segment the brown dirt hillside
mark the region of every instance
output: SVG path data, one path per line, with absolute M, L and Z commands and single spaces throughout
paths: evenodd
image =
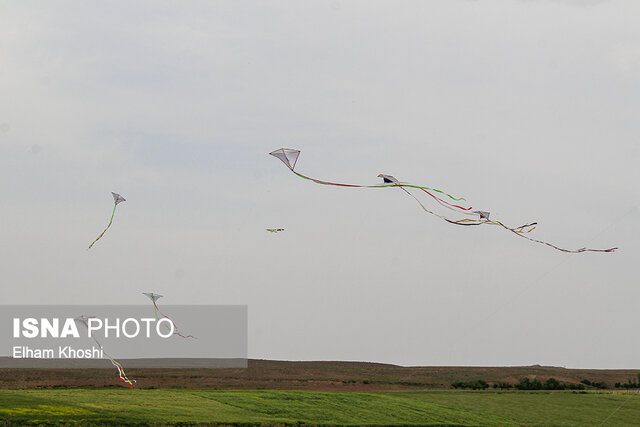
M 638 370 L 567 369 L 558 367 L 530 366 L 522 367 L 404 367 L 386 364 L 359 362 L 302 362 L 259 360 L 249 360 L 247 369 L 127 369 L 127 375 L 137 381 L 136 386 L 143 388 L 236 389 L 258 389 L 357 390 L 438 389 L 449 388 L 451 383 L 458 380 L 465 381 L 482 379 L 490 383 L 501 381 L 513 383 L 524 377 L 537 378 L 543 381 L 552 377 L 564 382 L 577 383 L 584 379 L 592 381 L 604 381 L 611 387 L 617 382 L 625 382 L 630 378 L 637 379 Z M 118 380 L 115 369 L 0 369 L 0 389 L 50 388 L 102 388 L 127 386 Z

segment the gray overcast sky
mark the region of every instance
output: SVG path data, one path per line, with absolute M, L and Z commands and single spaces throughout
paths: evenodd
M 542 364 L 572 367 L 635 368 L 640 367 L 638 261 L 639 251 L 640 3 L 633 1 L 335 1 L 103 2 L 0 2 L 0 151 L 2 304 L 141 304 L 143 290 L 165 294 L 164 303 L 247 304 L 249 308 L 249 355 L 256 358 L 365 360 L 411 365 L 505 365 Z M 339 182 L 376 183 L 381 172 L 405 181 L 445 189 L 510 225 L 539 221 L 533 236 L 567 248 L 620 246 L 617 254 L 564 254 L 493 227 L 454 227 L 426 214 L 401 191 L 329 188 L 299 179 L 266 153 L 284 146 L 302 150 L 297 169 L 310 176 Z M 85 249 L 106 225 L 113 203 L 110 190 L 125 196 L 109 232 L 90 252 Z M 285 233 L 267 234 L 266 227 L 286 227 Z

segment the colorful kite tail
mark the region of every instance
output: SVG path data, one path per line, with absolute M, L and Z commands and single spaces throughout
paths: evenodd
M 401 184 L 365 185 L 345 184 L 326 181 L 321 180 L 305 176 L 293 170 L 292 171 L 294 174 L 302 178 L 319 184 L 344 187 L 357 188 L 376 188 L 399 187 L 407 187 L 420 189 L 436 200 L 439 203 L 444 206 L 449 208 L 454 207 L 466 211 L 473 209 L 470 207 L 466 208 L 458 205 L 451 204 L 430 193 L 428 190 L 436 191 L 445 195 L 456 201 L 461 200 L 465 201 L 465 198 L 456 198 L 440 190 L 433 189 L 431 188 L 408 184 Z
M 97 339 L 91 335 L 91 337 L 96 343 L 105 356 L 109 359 L 112 364 L 118 371 L 119 376 L 119 380 L 124 382 L 130 387 L 128 388 L 133 388 L 133 385 L 136 381 L 128 378 L 121 364 L 104 351 L 103 347 Z
M 195 336 L 191 335 L 184 335 L 179 332 L 177 327 L 175 323 L 174 323 L 172 319 L 162 313 L 157 306 L 155 302 L 156 301 L 153 301 L 155 312 L 156 310 L 155 316 L 156 314 L 156 320 L 160 320 L 158 314 L 165 318 L 171 322 L 174 328 L 174 334 L 179 336 L 182 338 L 190 338 L 197 339 Z
M 449 208 L 454 207 L 452 208 L 457 208 L 464 211 L 468 211 L 472 209 L 472 207 L 470 207 L 466 208 L 458 205 L 452 204 L 449 203 L 432 194 L 424 188 L 420 188 L 421 190 L 436 200 L 437 202 L 446 207 Z
M 466 201 L 466 199 L 461 197 L 462 198 L 457 198 L 441 190 L 430 188 L 428 188 L 424 187 L 427 189 L 443 194 L 455 201 Z
M 114 207 L 109 222 L 107 226 L 101 234 L 91 243 L 87 249 L 87 250 L 91 249 L 94 244 L 101 238 L 103 237 L 103 236 L 110 227 L 112 223 L 115 213 L 117 205 L 118 204 L 114 204 Z
M 121 364 L 107 355 L 113 365 L 118 369 L 119 375 L 119 380 L 120 380 L 126 383 L 129 387 L 129 388 L 133 388 L 133 384 L 137 381 L 133 380 L 130 380 L 127 376 Z
M 496 223 L 506 229 L 512 232 L 518 236 L 526 239 L 530 241 L 546 245 L 560 251 L 567 253 L 597 252 L 601 252 L 608 253 L 615 252 L 615 250 L 620 249 L 616 247 L 605 249 L 593 249 L 584 247 L 577 249 L 568 249 L 562 248 L 547 242 L 531 238 L 522 234 L 522 232 L 516 231 L 519 229 L 512 229 L 506 226 L 498 221 L 493 221 Z

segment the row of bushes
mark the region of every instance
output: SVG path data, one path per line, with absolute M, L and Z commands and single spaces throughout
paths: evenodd
M 550 378 L 543 382 L 537 379 L 522 378 L 517 384 L 513 384 L 506 382 L 496 382 L 492 384 L 493 389 L 510 389 L 514 388 L 520 390 L 583 390 L 586 388 L 584 384 L 562 383 L 554 378 Z M 479 379 L 481 380 L 468 381 L 464 382 L 460 381 L 453 382 L 451 385 L 455 388 L 480 390 L 489 388 L 490 386 L 486 381 Z M 601 383 L 605 389 L 606 387 L 606 383 Z
M 550 378 L 543 382 L 538 379 L 523 378 L 516 384 L 511 384 L 507 382 L 494 382 L 491 386 L 495 389 L 508 389 L 531 390 L 584 390 L 586 386 L 593 387 L 599 389 L 606 389 L 610 387 L 604 381 L 591 381 L 587 379 L 583 379 L 580 384 L 566 383 L 562 383 L 554 378 Z M 481 380 L 467 381 L 459 381 L 454 382 L 450 385 L 455 388 L 480 390 L 489 388 L 490 386 L 485 380 Z M 630 379 L 625 383 L 616 382 L 614 387 L 618 388 L 635 389 L 640 388 L 640 373 L 638 373 L 638 383 L 634 379 Z
M 583 390 L 586 388 L 584 384 L 580 383 L 579 384 L 571 383 L 562 383 L 555 378 L 551 378 L 547 379 L 544 383 L 537 379 L 530 380 L 529 378 L 522 378 L 519 383 L 515 385 L 515 389 L 524 390 Z

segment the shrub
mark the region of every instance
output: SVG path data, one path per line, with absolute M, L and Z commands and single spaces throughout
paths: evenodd
M 585 389 L 585 385 L 580 383 L 579 384 L 569 383 L 565 386 L 570 390 L 583 390 Z
M 495 382 L 493 385 L 494 388 L 507 389 L 509 389 L 514 387 L 515 386 L 507 382 Z
M 451 386 L 455 388 L 470 389 L 478 390 L 479 389 L 486 389 L 490 386 L 489 385 L 485 380 L 479 379 L 480 380 L 461 382 L 463 381 L 457 381 L 452 383 Z
M 518 384 L 517 383 L 515 387 L 520 390 L 542 390 L 543 388 L 542 382 L 538 379 L 531 380 L 528 378 L 522 378 Z
M 565 389 L 565 386 L 559 382 L 559 381 L 554 378 L 549 378 L 544 384 L 544 389 L 547 390 L 560 390 Z

